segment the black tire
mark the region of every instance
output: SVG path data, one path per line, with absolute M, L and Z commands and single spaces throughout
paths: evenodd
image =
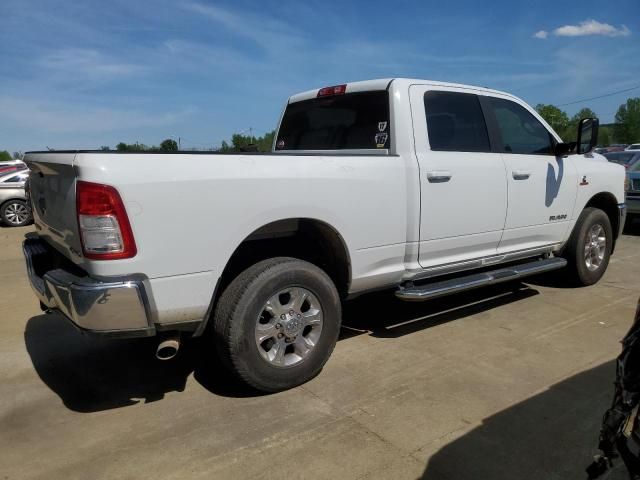
M 584 286 L 593 285 L 601 279 L 607 269 L 609 262 L 613 244 L 613 232 L 609 218 L 605 212 L 599 209 L 589 207 L 584 209 L 577 221 L 570 238 L 564 250 L 562 256 L 568 261 L 568 271 L 569 281 L 579 286 Z M 604 249 L 604 255 L 598 266 L 589 269 L 585 256 L 587 237 L 595 225 L 600 225 L 604 232 L 606 243 Z
M 224 291 L 218 301 L 214 314 L 213 333 L 217 351 L 223 362 L 241 381 L 260 391 L 271 392 L 286 390 L 304 383 L 316 376 L 322 369 L 335 347 L 341 325 L 341 307 L 340 298 L 333 282 L 325 272 L 311 263 L 288 257 L 280 257 L 262 261 L 252 266 L 237 276 Z M 322 314 L 322 327 L 314 347 L 301 362 L 291 366 L 277 366 L 263 357 L 256 340 L 256 325 L 268 300 L 281 291 L 298 286 L 312 293 L 319 302 Z
M 26 201 L 18 199 L 6 201 L 0 208 L 0 218 L 6 226 L 15 227 L 19 227 L 24 226 L 32 222 L 33 219 L 31 209 Z M 22 216 L 16 216 L 17 210 L 21 211 L 26 208 L 27 215 L 22 220 Z

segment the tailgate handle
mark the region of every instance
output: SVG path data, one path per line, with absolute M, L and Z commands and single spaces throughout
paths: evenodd
M 452 175 L 449 171 L 427 171 L 427 180 L 431 183 L 440 183 L 447 182 L 451 179 Z

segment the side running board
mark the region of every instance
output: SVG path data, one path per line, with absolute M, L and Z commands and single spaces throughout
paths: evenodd
M 568 262 L 563 258 L 554 257 L 499 269 L 421 285 L 406 287 L 400 287 L 395 294 L 399 299 L 409 301 L 423 301 L 476 288 L 519 279 L 528 276 L 562 268 L 566 266 Z

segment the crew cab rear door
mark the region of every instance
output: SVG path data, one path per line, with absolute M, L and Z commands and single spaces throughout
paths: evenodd
M 415 140 L 415 151 L 419 165 L 421 198 L 419 264 L 425 268 L 446 266 L 495 255 L 503 232 L 507 205 L 507 186 L 505 165 L 501 154 L 492 152 L 489 135 L 479 99 L 474 90 L 461 88 L 421 85 L 411 85 L 410 94 Z

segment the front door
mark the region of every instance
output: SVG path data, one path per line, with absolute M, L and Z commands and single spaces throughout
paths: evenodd
M 478 97 L 473 90 L 439 87 L 435 90 L 426 85 L 412 85 L 410 90 L 416 153 L 420 169 L 421 201 L 419 263 L 426 268 L 478 259 L 496 254 L 505 222 L 507 199 L 507 187 L 505 166 L 501 153 L 492 153 L 486 125 Z
M 554 139 L 552 135 L 537 118 L 524 106 L 507 98 L 486 97 L 485 110 L 490 110 L 496 125 L 499 148 L 502 152 L 507 170 L 508 194 L 508 207 L 504 234 L 499 246 L 499 253 L 542 247 L 560 242 L 565 238 L 573 210 L 578 186 L 577 172 L 570 157 L 557 157 L 553 154 L 554 146 Z

